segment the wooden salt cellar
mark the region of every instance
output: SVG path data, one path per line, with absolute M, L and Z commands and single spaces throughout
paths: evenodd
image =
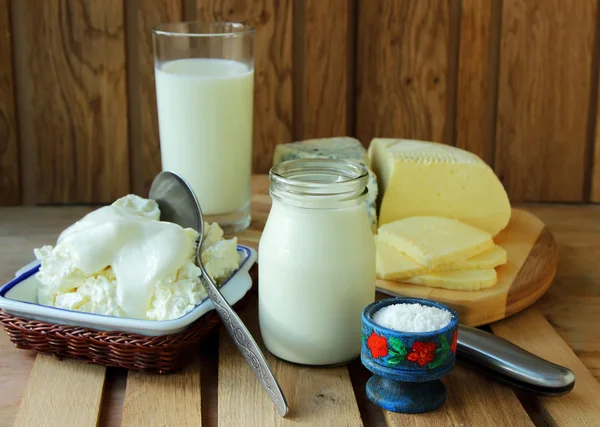
M 444 403 L 446 396 L 446 389 L 440 378 L 449 373 L 455 364 L 458 327 L 458 316 L 454 311 L 440 303 L 424 299 L 402 298 L 388 298 L 373 303 L 365 308 L 362 315 L 362 336 L 361 359 L 364 366 L 374 374 L 367 382 L 366 391 L 368 398 L 377 405 L 390 411 L 408 413 L 421 413 L 434 410 Z M 446 327 L 432 332 L 401 332 L 378 325 L 373 320 L 374 313 L 385 306 L 402 303 L 417 303 L 446 310 L 452 314 L 452 319 Z

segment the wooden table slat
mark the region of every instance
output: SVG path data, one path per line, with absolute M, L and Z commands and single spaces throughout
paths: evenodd
M 447 378 L 446 386 L 448 392 L 446 406 L 446 410 L 454 426 L 491 426 L 505 427 L 512 426 L 519 427 L 534 426 L 529 417 L 512 390 L 508 387 L 490 380 L 479 374 L 472 371 L 458 364 Z
M 447 402 L 444 406 L 434 411 L 422 414 L 408 414 L 396 413 L 385 410 L 383 410 L 387 426 L 392 427 L 453 427 L 452 421 L 445 409 Z
M 147 374 L 129 370 L 123 411 L 123 427 L 129 426 L 133 427 L 142 426 L 201 426 L 201 405 L 200 366 L 199 355 L 183 369 L 172 374 L 167 375 Z
M 51 356 L 39 354 L 36 359 L 13 427 L 51 426 L 76 427 L 97 426 L 106 370 L 104 366 L 85 364 L 79 361 L 67 360 L 60 361 Z
M 597 426 L 600 419 L 600 384 L 589 371 L 543 316 L 536 309 L 530 309 L 516 315 L 491 325 L 494 333 L 533 353 L 550 361 L 567 367 L 575 373 L 576 381 L 574 389 L 568 394 L 559 398 L 539 398 L 539 404 L 542 409 L 541 413 L 549 425 L 590 426 Z

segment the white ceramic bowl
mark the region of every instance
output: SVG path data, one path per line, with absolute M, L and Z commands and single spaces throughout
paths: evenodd
M 47 306 L 39 304 L 37 300 L 37 292 L 40 282 L 36 279 L 35 274 L 39 269 L 39 262 L 34 262 L 18 270 L 15 278 L 0 288 L 0 308 L 10 314 L 22 317 L 51 323 L 85 327 L 105 331 L 120 331 L 152 336 L 166 335 L 180 332 L 193 322 L 214 308 L 213 303 L 207 298 L 190 312 L 179 318 L 165 321 L 143 320 L 89 313 Z M 238 245 L 238 251 L 243 259 L 239 268 L 219 289 L 231 306 L 241 300 L 251 287 L 252 283 L 249 271 L 256 261 L 257 255 L 255 250 L 246 246 Z

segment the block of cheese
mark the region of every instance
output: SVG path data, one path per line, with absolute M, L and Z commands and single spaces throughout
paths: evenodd
M 376 202 L 378 193 L 377 177 L 369 167 L 369 159 L 367 151 L 357 139 L 349 137 L 334 137 L 328 138 L 312 139 L 308 140 L 276 145 L 273 158 L 273 166 L 284 161 L 305 158 L 323 158 L 356 161 L 366 166 L 369 172 L 368 189 L 368 194 L 365 202 L 367 213 L 374 233 L 377 228 Z
M 475 270 L 453 271 L 434 273 L 428 273 L 416 276 L 403 280 L 403 282 L 434 287 L 456 290 L 478 290 L 494 286 L 497 282 L 497 275 L 495 269 L 479 269 Z
M 444 264 L 460 262 L 493 248 L 495 244 L 490 234 L 484 231 L 451 218 L 432 216 L 419 216 L 406 218 L 385 224 L 379 228 L 378 240 L 391 246 L 400 252 L 403 252 L 419 264 L 431 269 Z
M 373 139 L 369 148 L 370 166 L 377 176 L 380 190 L 379 205 L 379 226 L 403 218 L 415 216 L 444 216 L 456 219 L 486 231 L 494 236 L 508 224 L 512 212 L 506 192 L 501 183 L 491 168 L 475 154 L 452 146 L 430 142 L 393 139 Z
M 387 244 L 378 240 L 376 235 L 376 266 L 377 278 L 389 280 L 399 280 L 423 274 L 430 273 L 450 271 L 457 271 L 481 269 L 491 269 L 506 263 L 507 259 L 506 251 L 501 247 L 497 245 L 486 251 L 460 262 L 439 265 L 431 270 L 418 263 L 404 253 L 399 251 Z

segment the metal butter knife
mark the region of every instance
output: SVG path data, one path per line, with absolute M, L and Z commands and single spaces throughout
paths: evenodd
M 457 357 L 464 362 L 467 367 L 478 371 L 498 381 L 534 394 L 545 396 L 560 396 L 568 393 L 574 387 L 575 377 L 574 373 L 565 367 L 552 363 L 533 354 L 495 335 L 475 328 L 459 325 L 457 349 Z

